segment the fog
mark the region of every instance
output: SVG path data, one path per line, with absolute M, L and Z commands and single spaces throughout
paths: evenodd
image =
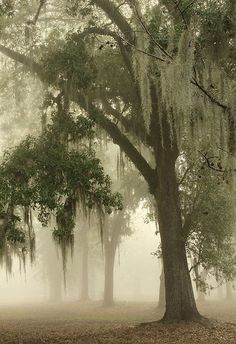
M 4 261 L 1 267 L 0 288 L 0 304 L 9 304 L 13 305 L 28 304 L 75 302 L 81 301 L 82 275 L 82 262 L 81 251 L 83 247 L 81 243 L 79 232 L 84 226 L 83 222 L 90 222 L 81 214 L 82 221 L 79 220 L 75 229 L 73 251 L 66 254 L 66 271 L 63 271 L 63 259 L 61 249 L 56 243 L 52 236 L 53 226 L 49 224 L 48 228 L 42 227 L 37 218 L 37 211 L 34 215 L 34 228 L 36 235 L 36 243 L 35 260 L 31 263 L 28 256 L 25 263 L 13 254 L 12 272 L 6 271 Z M 139 184 L 142 191 L 135 208 L 130 211 L 129 227 L 131 231 L 128 235 L 121 236 L 115 256 L 114 271 L 114 303 L 125 302 L 150 302 L 157 306 L 159 299 L 160 279 L 162 268 L 162 261 L 154 254 L 160 248 L 160 237 L 158 233 L 158 225 L 149 217 L 153 211 L 150 207 L 151 198 L 145 199 L 148 190 L 142 179 L 133 183 Z M 31 77 L 27 77 L 18 84 L 24 88 L 25 97 L 16 99 L 14 93 L 8 100 L 3 92 L 1 96 L 2 102 L 1 130 L 1 156 L 7 149 L 11 149 L 22 141 L 29 134 L 37 137 L 41 130 L 41 122 L 40 107 L 43 101 L 42 85 Z M 102 302 L 104 295 L 104 280 L 105 258 L 104 245 L 98 224 L 99 216 L 95 215 L 95 224 L 85 224 L 89 233 L 88 244 L 89 248 L 88 267 L 88 292 L 89 302 Z M 106 137 L 100 136 L 94 143 L 97 157 L 101 160 L 104 170 L 111 178 L 113 191 L 120 191 L 121 179 L 125 177 L 125 169 L 129 170 L 132 165 L 119 148 Z M 209 300 L 222 301 L 228 297 L 235 299 L 234 283 L 229 282 L 226 288 L 225 282 L 216 282 L 215 277 L 209 275 L 207 281 L 208 285 L 203 298 Z M 120 193 L 133 193 L 133 186 L 129 189 L 129 183 Z M 118 159 L 122 160 L 123 167 L 117 165 Z M 199 296 L 194 283 L 195 298 Z M 147 159 L 153 159 L 147 155 Z M 149 199 L 149 204 L 145 203 Z
M 236 53 L 236 1 L 145 0 L 23 0 L 2 0 L 0 4 L 0 343 L 7 344 L 167 344 L 235 344 L 236 332 L 236 98 Z
M 155 233 L 156 229 L 154 224 L 145 224 L 143 208 L 139 208 L 133 216 L 132 226 L 135 231 L 131 237 L 127 238 L 121 244 L 115 261 L 114 284 L 114 293 L 116 301 L 139 301 L 137 302 L 150 301 L 157 302 L 158 300 L 160 265 L 157 258 L 151 254 L 156 251 L 158 243 L 158 239 Z M 63 284 L 62 264 L 60 252 L 53 241 L 50 242 L 50 252 L 45 260 L 42 256 L 45 252 L 44 244 L 38 238 L 37 243 L 37 257 L 36 261 L 32 266 L 29 262 L 25 268 L 21 266 L 17 258 L 14 259 L 13 270 L 11 275 L 7 276 L 3 268 L 1 269 L 0 292 L 0 303 L 19 303 L 50 302 L 50 293 L 47 278 L 49 260 L 52 265 L 52 269 L 60 269 L 61 280 L 58 282 Z M 104 275 L 103 270 L 104 260 L 101 243 L 98 236 L 96 245 L 98 246 L 99 262 L 98 267 L 91 261 L 89 281 L 91 300 L 102 300 L 103 296 L 103 285 Z M 67 270 L 67 282 L 66 286 L 62 285 L 62 293 L 64 301 L 78 301 L 80 288 L 79 283 L 79 261 L 76 261 L 76 257 L 70 258 L 69 256 Z M 48 233 L 47 240 L 50 240 L 50 233 Z M 42 231 L 47 231 L 47 229 L 42 229 Z M 77 250 L 76 246 L 76 242 L 74 250 Z M 74 255 L 78 257 L 75 251 Z

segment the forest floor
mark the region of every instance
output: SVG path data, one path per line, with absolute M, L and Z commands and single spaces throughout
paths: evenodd
M 183 323 L 176 325 L 156 323 L 152 323 L 152 321 L 160 319 L 162 315 L 156 311 L 155 303 L 120 303 L 112 308 L 102 308 L 99 303 L 91 303 L 85 304 L 77 302 L 54 305 L 43 304 L 25 305 L 0 305 L 0 344 L 140 344 L 179 344 L 236 344 L 236 301 L 228 303 L 209 301 L 198 306 L 204 316 L 215 320 L 205 324 L 187 323 Z M 140 324 L 144 322 L 151 322 L 150 324 Z

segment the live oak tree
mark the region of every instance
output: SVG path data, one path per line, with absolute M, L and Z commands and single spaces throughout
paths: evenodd
M 120 146 L 145 179 L 156 202 L 161 239 L 166 291 L 166 310 L 164 321 L 200 318 L 195 303 L 186 256 L 186 243 L 189 233 L 183 226 L 177 175 L 175 166 L 178 157 L 185 149 L 187 144 L 191 143 L 193 157 L 198 157 L 198 152 L 208 145 L 214 150 L 219 150 L 221 161 L 230 176 L 233 172 L 234 162 L 232 157 L 235 152 L 235 27 L 236 5 L 234 0 L 224 1 L 213 0 L 200 2 L 187 0 L 178 1 L 162 0 L 153 5 L 133 0 L 124 2 L 107 0 L 77 1 L 60 1 L 61 14 L 56 19 L 54 13 L 55 9 L 53 0 L 47 8 L 48 17 L 42 10 L 45 4 L 40 3 L 40 8 L 33 17 L 32 10 L 33 6 L 26 2 L 24 12 L 34 19 L 29 22 L 27 15 L 23 15 L 18 0 L 15 4 L 17 9 L 3 14 L 7 18 L 6 42 L 2 40 L 0 51 L 10 58 L 22 64 L 30 71 L 36 74 L 43 83 L 66 92 L 70 101 L 76 103 L 81 109 L 110 135 L 114 142 Z M 9 38 L 9 29 L 21 43 L 23 32 L 16 32 L 16 21 L 26 23 L 31 39 L 31 44 L 26 48 L 20 45 L 13 49 Z M 58 23 L 65 23 L 63 30 L 54 30 Z M 34 3 L 34 11 L 39 7 Z M 44 31 L 48 36 L 46 41 Z
M 189 270 L 194 281 L 200 298 L 204 298 L 204 293 L 228 281 L 234 280 L 236 275 L 236 255 L 234 234 L 235 230 L 235 194 L 231 192 L 226 172 L 220 162 L 219 157 L 208 154 L 208 161 L 201 157 L 199 160 L 193 160 L 188 156 L 187 151 L 179 157 L 177 164 L 177 169 L 179 176 L 179 186 L 180 202 L 183 225 L 184 230 L 189 233 L 186 243 L 188 262 L 189 260 Z M 159 303 L 158 305 L 161 310 L 165 307 L 164 289 L 164 276 L 163 269 L 160 278 Z M 153 254 L 162 259 L 161 245 L 155 253 Z M 212 277 L 210 283 L 207 277 Z M 210 160 L 210 168 L 208 165 Z
M 119 245 L 121 244 L 125 237 L 132 235 L 133 229 L 131 223 L 132 219 L 132 215 L 140 204 L 140 201 L 144 200 L 147 196 L 146 186 L 143 180 L 132 167 L 128 162 L 124 162 L 122 151 L 121 154 L 117 156 L 118 168 L 118 180 L 114 183 L 114 187 L 116 187 L 123 196 L 123 207 L 122 211 L 116 212 L 109 216 L 109 214 L 104 222 L 103 240 L 104 248 L 105 268 L 104 297 L 103 304 L 105 307 L 114 305 L 114 265 L 117 252 Z

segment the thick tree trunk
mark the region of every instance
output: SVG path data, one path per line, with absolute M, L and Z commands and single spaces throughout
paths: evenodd
M 163 159 L 159 159 L 158 172 L 159 181 L 157 189 L 156 197 L 159 227 L 161 238 L 165 281 L 166 311 L 163 320 L 169 321 L 192 320 L 200 318 L 195 301 L 187 261 L 185 246 L 185 235 L 182 224 L 178 190 L 178 186 L 175 169 L 175 162 L 176 158 L 171 149 L 167 149 Z
M 104 291 L 104 296 L 103 305 L 106 307 L 110 307 L 114 305 L 114 267 L 116 252 L 118 244 L 122 232 L 124 217 L 124 213 L 120 212 L 111 218 L 107 218 L 104 228 L 104 240 L 105 262 L 105 268 Z
M 85 301 L 89 300 L 89 266 L 88 268 L 89 261 L 88 263 L 89 257 L 88 238 L 88 230 L 87 226 L 83 225 L 83 227 L 81 231 L 81 247 L 82 251 L 81 258 L 81 288 L 80 299 L 81 301 Z
M 104 296 L 103 305 L 106 307 L 110 307 L 114 305 L 114 294 L 113 296 L 114 290 L 114 265 L 115 259 L 116 247 L 113 247 L 112 243 L 111 242 L 107 242 L 105 246 L 105 271 L 104 292 Z

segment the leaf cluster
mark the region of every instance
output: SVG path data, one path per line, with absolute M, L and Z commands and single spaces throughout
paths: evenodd
M 75 89 L 86 89 L 91 87 L 96 76 L 96 69 L 89 52 L 84 41 L 78 37 L 78 35 L 74 33 L 69 33 L 63 41 L 58 40 L 55 46 L 55 42 L 49 43 L 41 49 L 41 54 L 39 61 L 42 65 L 44 69 L 46 77 L 49 83 L 61 87 L 66 84 L 68 84 Z
M 108 175 L 105 174 L 99 159 L 95 157 L 95 152 L 91 149 L 81 144 L 81 147 L 75 148 L 70 148 L 62 139 L 60 142 L 59 129 L 61 122 L 54 118 L 52 124 L 47 126 L 46 130 L 42 135 L 37 138 L 29 136 L 15 148 L 5 153 L 0 169 L 0 200 L 1 210 L 10 206 L 13 210 L 17 207 L 27 207 L 38 211 L 38 216 L 39 220 L 43 225 L 47 225 L 50 213 L 54 213 L 57 219 L 58 228 L 56 233 L 60 236 L 63 230 L 70 234 L 74 227 L 72 205 L 76 203 L 80 204 L 85 208 L 98 207 L 109 213 L 114 209 L 122 209 L 121 194 L 111 192 L 111 181 Z M 73 130 L 84 130 L 79 137 L 81 138 L 91 134 L 91 122 L 87 123 L 85 118 L 81 118 L 74 121 L 74 126 Z M 69 115 L 68 126 L 64 131 L 68 134 L 72 125 L 73 118 Z M 15 231 L 16 225 L 14 230 L 11 235 L 15 232 L 14 237 L 17 242 L 19 231 Z

